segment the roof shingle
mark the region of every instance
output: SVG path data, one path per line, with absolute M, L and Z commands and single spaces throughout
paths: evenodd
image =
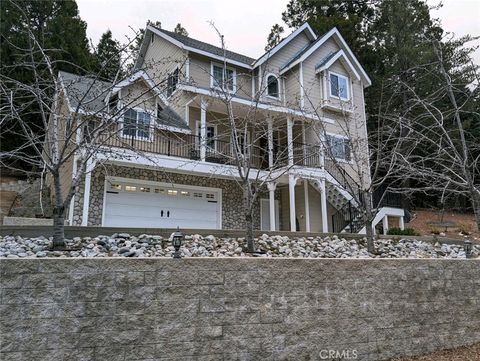
M 155 27 L 158 30 L 180 42 L 185 45 L 196 49 L 201 50 L 220 56 L 224 57 L 224 52 L 222 48 L 189 37 L 169 31 Z M 249 57 L 245 55 L 230 51 L 226 49 L 225 54 L 228 59 L 234 60 L 248 65 L 252 65 L 256 60 L 256 59 Z

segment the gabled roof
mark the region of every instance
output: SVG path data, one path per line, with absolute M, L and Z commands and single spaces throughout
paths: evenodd
M 105 101 L 110 93 L 114 94 L 121 88 L 130 84 L 139 79 L 143 79 L 145 74 L 138 72 L 131 76 L 121 81 L 115 85 L 111 82 L 102 81 L 88 76 L 81 76 L 62 71 L 59 71 L 59 78 L 67 100 L 70 112 L 80 111 L 82 113 L 100 115 L 107 112 L 107 105 Z M 170 107 L 164 103 L 156 121 L 160 128 L 172 130 L 191 130 L 183 119 Z
M 88 113 L 92 113 L 102 111 L 105 107 L 104 100 L 110 90 L 112 83 L 100 80 L 99 79 L 87 76 L 81 76 L 59 70 L 59 78 L 71 112 L 77 111 Z
M 337 28 L 334 28 L 319 38 L 308 47 L 298 54 L 295 57 L 288 61 L 286 65 L 280 70 L 280 75 L 291 69 L 298 64 L 302 62 L 321 46 L 329 39 L 332 38 L 336 40 L 336 41 L 344 52 L 343 55 L 347 59 L 348 59 L 352 67 L 356 70 L 366 86 L 371 86 L 371 81 L 365 71 L 356 58 L 340 33 Z
M 329 55 L 318 64 L 315 67 L 316 73 L 326 70 L 334 64 L 339 59 L 345 64 L 347 69 L 350 73 L 354 75 L 357 80 L 361 79 L 359 74 L 342 49 Z
M 160 90 L 158 87 L 145 71 L 139 70 L 130 76 L 124 79 L 115 85 L 112 90 L 112 94 L 116 94 L 119 91 L 124 87 L 134 83 L 135 82 L 140 79 L 146 82 L 149 88 L 155 92 L 165 104 L 168 105 L 168 101 L 164 94 Z
M 258 60 L 256 60 L 252 67 L 258 67 L 270 58 L 281 49 L 300 34 L 305 33 L 308 38 L 312 41 L 316 41 L 317 37 L 313 30 L 312 30 L 310 26 L 307 22 L 298 28 L 274 47 L 268 51 L 263 54 Z
M 307 46 L 286 63 L 280 72 L 280 75 L 284 73 L 303 61 L 328 40 L 333 37 L 344 52 L 344 57 L 351 65 L 359 75 L 366 87 L 371 85 L 371 81 L 366 73 L 339 32 L 337 28 L 332 29 L 321 37 L 318 38 L 308 23 L 305 23 L 297 29 L 273 48 L 256 60 L 255 59 L 226 49 L 225 54 L 226 62 L 235 65 L 252 70 L 261 65 L 300 34 L 304 33 L 312 41 Z M 222 48 L 173 32 L 158 28 L 149 24 L 146 28 L 144 39 L 135 66 L 138 69 L 142 59 L 150 42 L 150 37 L 155 34 L 177 46 L 188 51 L 200 54 L 220 61 L 224 61 L 224 52 Z
M 221 61 L 224 61 L 224 51 L 222 48 L 173 32 L 158 28 L 148 24 L 147 30 L 184 49 L 199 54 L 215 58 Z M 252 69 L 251 64 L 256 60 L 248 56 L 227 50 L 225 50 L 225 56 L 228 63 L 250 69 Z

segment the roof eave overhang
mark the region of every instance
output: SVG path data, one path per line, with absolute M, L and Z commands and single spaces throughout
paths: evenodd
M 304 32 L 311 41 L 315 41 L 318 37 L 308 23 L 304 23 L 304 24 L 293 32 L 286 38 L 278 44 L 272 49 L 256 61 L 253 64 L 253 69 L 261 65 L 270 58 L 281 49 L 300 34 Z
M 221 61 L 225 61 L 230 64 L 251 70 L 253 69 L 252 65 L 245 63 L 232 59 L 223 57 L 209 52 L 188 46 L 166 34 L 152 26 L 147 26 L 146 30 L 151 32 L 159 36 L 175 45 L 184 50 L 191 52 L 209 57 Z
M 315 51 L 319 48 L 329 39 L 333 36 L 337 41 L 344 52 L 345 57 L 348 58 L 353 67 L 356 69 L 365 87 L 371 86 L 371 80 L 352 52 L 348 45 L 343 38 L 337 28 L 333 28 L 327 33 L 313 46 L 301 56 L 301 57 L 282 69 L 281 68 L 280 75 L 285 73 L 306 59 Z

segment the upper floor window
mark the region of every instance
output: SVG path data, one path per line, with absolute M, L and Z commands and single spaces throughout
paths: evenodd
M 111 114 L 115 113 L 118 109 L 118 94 L 114 94 L 113 96 L 112 94 L 108 100 L 108 112 Z
M 349 84 L 348 78 L 342 75 L 330 72 L 329 74 L 330 80 L 330 96 L 337 97 L 343 100 L 348 100 L 349 98 L 349 91 L 348 82 Z
M 278 98 L 279 96 L 279 82 L 277 78 L 273 75 L 269 75 L 267 79 L 267 95 L 273 97 Z
M 123 127 L 122 132 L 123 136 L 138 138 L 148 139 L 150 136 L 150 130 L 151 116 L 149 113 L 132 109 L 128 109 L 125 113 L 123 119 Z
M 331 135 L 327 135 L 326 138 L 328 147 L 330 148 L 331 155 L 339 160 L 351 161 L 351 148 L 350 139 L 340 136 Z
M 211 87 L 223 89 L 231 92 L 235 92 L 236 88 L 236 70 L 227 67 L 224 72 L 224 67 L 220 65 L 212 64 L 212 68 Z
M 179 69 L 177 68 L 170 74 L 169 75 L 167 81 L 167 97 L 171 96 L 174 91 L 176 90 L 179 78 Z

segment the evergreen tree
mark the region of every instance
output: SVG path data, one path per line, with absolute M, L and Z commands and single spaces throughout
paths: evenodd
M 179 23 L 178 23 L 174 29 L 174 32 L 181 35 L 186 36 L 188 36 L 189 35 L 186 29 Z
M 375 14 L 375 6 L 380 0 L 291 0 L 287 5 L 287 10 L 282 13 L 282 19 L 290 28 L 297 28 L 307 21 L 312 28 L 317 34 L 322 35 L 334 27 L 337 27 L 346 41 L 355 53 L 358 54 L 362 52 L 363 48 L 367 46 L 367 40 L 366 31 Z
M 116 79 L 120 79 L 123 74 L 122 69 L 121 47 L 118 41 L 114 40 L 112 36 L 112 32 L 108 29 L 102 36 L 97 47 L 96 52 L 96 60 L 98 64 L 99 70 L 99 75 L 103 78 L 112 81 Z
M 63 70 L 79 74 L 83 74 L 93 69 L 94 60 L 90 51 L 86 34 L 86 23 L 80 18 L 76 2 L 72 0 L 3 0 L 0 9 L 0 56 L 1 60 L 0 67 L 0 73 L 7 78 L 27 84 L 33 80 L 33 74 L 24 64 L 25 57 L 29 52 L 24 50 L 32 47 L 29 31 L 34 35 L 40 45 L 53 61 L 54 70 Z M 18 125 L 13 124 L 3 125 L 0 142 L 0 151 L 6 151 L 20 147 L 19 138 L 15 136 Z M 32 125 L 31 129 L 36 129 L 41 135 L 45 130 L 40 126 L 36 127 L 32 124 L 41 124 L 37 117 L 35 109 L 30 109 L 24 113 Z
M 276 25 L 273 25 L 267 39 L 267 46 L 265 47 L 265 51 L 268 51 L 275 47 L 282 39 L 281 36 L 284 32 L 284 28 L 278 24 L 274 24 Z

